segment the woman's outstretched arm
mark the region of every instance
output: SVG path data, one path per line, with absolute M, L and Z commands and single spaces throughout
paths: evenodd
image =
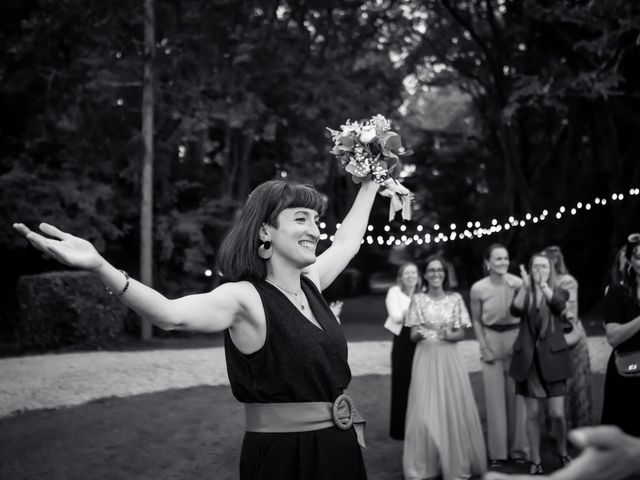
M 118 298 L 141 316 L 160 328 L 207 332 L 216 332 L 231 327 L 238 320 L 251 317 L 248 299 L 257 294 L 246 282 L 223 285 L 208 293 L 187 296 L 175 299 L 169 299 L 155 290 L 133 279 L 127 279 L 123 273 L 108 262 L 100 255 L 90 242 L 60 230 L 52 225 L 42 223 L 39 227 L 44 235 L 31 230 L 23 224 L 14 224 L 14 228 L 26 237 L 29 242 L 36 248 L 63 264 L 88 271 L 94 274 L 113 292 L 119 293 L 126 289 Z

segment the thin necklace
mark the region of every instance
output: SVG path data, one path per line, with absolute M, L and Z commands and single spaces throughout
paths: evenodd
M 299 298 L 299 294 L 300 296 L 302 292 L 301 288 L 298 292 L 293 292 L 289 290 L 286 289 L 275 282 L 268 279 L 265 280 L 269 283 L 270 283 L 290 296 L 295 299 L 296 303 L 298 304 L 300 309 L 304 311 L 305 307 L 302 303 L 301 298 Z

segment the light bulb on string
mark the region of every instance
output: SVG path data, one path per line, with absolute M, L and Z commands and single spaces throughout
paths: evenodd
M 438 224 L 435 224 L 433 228 L 435 231 L 438 231 L 440 227 Z
M 384 231 L 387 232 L 391 231 L 390 230 L 390 226 L 389 225 L 385 225 L 384 227 Z
M 419 232 L 423 231 L 423 227 L 424 228 L 422 225 L 418 225 L 416 228 L 417 231 Z
M 374 228 L 372 225 L 368 225 L 367 229 L 369 232 L 373 231 L 373 227 Z
M 405 231 L 407 227 L 403 224 L 400 227 L 400 231 L 404 232 Z

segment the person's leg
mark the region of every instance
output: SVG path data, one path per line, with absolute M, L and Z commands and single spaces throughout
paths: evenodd
M 527 436 L 530 449 L 530 459 L 533 464 L 541 464 L 540 447 L 540 437 L 539 414 L 539 400 L 534 398 L 525 397 L 526 413 L 527 420 L 526 423 Z
M 526 428 L 526 410 L 523 396 L 516 395 L 515 381 L 509 376 L 508 372 L 512 356 L 513 344 L 517 336 L 518 330 L 504 332 L 502 335 L 502 340 L 504 377 L 507 426 L 507 441 L 509 458 L 516 460 L 527 460 L 529 456 L 529 451 Z
M 566 461 L 567 453 L 567 444 L 566 446 L 567 431 L 564 407 L 564 396 L 552 397 L 547 400 L 553 435 L 556 441 L 558 453 L 564 463 Z
M 482 362 L 483 379 L 487 417 L 487 447 L 490 460 L 507 460 L 508 456 L 507 443 L 507 423 L 505 397 L 505 384 L 504 365 L 502 361 L 497 360 L 491 363 Z M 487 346 L 496 354 L 500 352 L 500 344 L 499 333 L 488 330 L 486 332 Z

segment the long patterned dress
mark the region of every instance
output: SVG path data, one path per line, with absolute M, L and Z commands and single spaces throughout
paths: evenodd
M 567 427 L 571 429 L 593 425 L 592 412 L 591 375 L 588 341 L 584 334 L 577 344 L 570 348 L 570 353 L 573 375 L 566 381 L 565 416 L 567 420 Z M 573 328 L 583 328 L 578 315 L 578 284 L 574 277 L 568 274 L 559 276 L 557 280 L 557 285 L 569 292 L 569 299 L 566 304 L 565 315 L 581 326 Z
M 403 457 L 403 469 L 406 480 L 414 480 L 435 477 L 441 474 L 445 480 L 462 479 L 481 474 L 486 470 L 486 449 L 478 412 L 468 375 L 463 365 L 456 342 L 440 340 L 440 332 L 446 328 L 469 328 L 471 324 L 468 313 L 461 296 L 456 293 L 449 293 L 441 299 L 433 299 L 426 294 L 415 294 L 407 316 L 406 327 L 419 326 L 426 331 L 428 337 L 417 344 L 414 356 L 407 411 Z

